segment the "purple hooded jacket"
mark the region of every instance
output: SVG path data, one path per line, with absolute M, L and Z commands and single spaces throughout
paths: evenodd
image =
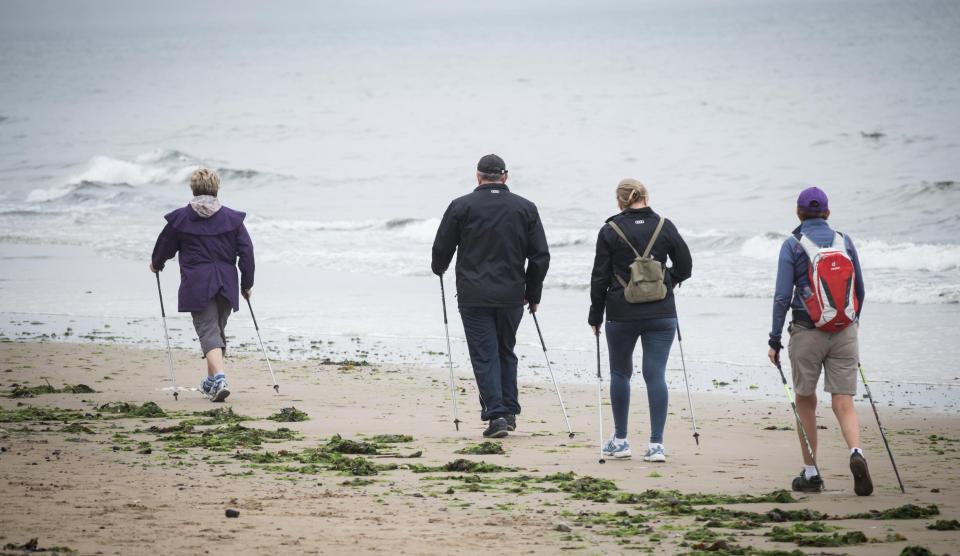
M 218 294 L 230 301 L 234 311 L 239 311 L 239 288 L 248 289 L 253 287 L 255 266 L 252 241 L 243 223 L 245 213 L 233 210 L 224 206 L 209 218 L 202 217 L 188 204 L 166 215 L 167 224 L 158 237 L 152 256 L 153 267 L 159 271 L 163 269 L 166 261 L 180 253 L 179 262 L 181 277 L 178 305 L 179 312 L 200 311 Z M 241 276 L 239 287 L 237 272 L 238 265 Z

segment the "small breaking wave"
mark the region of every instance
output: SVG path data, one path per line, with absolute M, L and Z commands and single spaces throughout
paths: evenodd
M 151 185 L 186 183 L 193 171 L 204 165 L 202 160 L 177 150 L 161 149 L 138 155 L 129 160 L 102 155 L 96 156 L 89 160 L 82 171 L 67 178 L 66 183 L 45 189 L 37 189 L 30 192 L 25 200 L 30 203 L 44 203 L 61 200 L 94 184 L 101 188 L 112 186 L 130 186 L 139 187 Z M 248 169 L 239 169 L 219 167 L 217 170 L 223 180 L 248 180 L 261 175 L 259 171 Z

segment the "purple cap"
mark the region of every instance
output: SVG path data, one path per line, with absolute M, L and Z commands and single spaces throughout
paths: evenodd
M 797 203 L 798 208 L 816 212 L 822 212 L 828 210 L 828 199 L 826 193 L 817 187 L 809 187 L 801 192 L 798 198 Z

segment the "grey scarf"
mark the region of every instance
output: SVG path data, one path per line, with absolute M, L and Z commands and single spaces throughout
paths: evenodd
M 201 196 L 196 196 L 190 201 L 190 205 L 198 215 L 204 218 L 208 218 L 214 215 L 220 210 L 221 206 L 219 199 L 217 197 L 209 195 L 199 195 Z

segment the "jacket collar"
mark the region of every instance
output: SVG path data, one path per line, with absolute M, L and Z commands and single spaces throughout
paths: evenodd
M 801 235 L 808 235 L 811 230 L 815 229 L 828 228 L 829 226 L 825 218 L 813 218 L 802 221 L 801 224 L 792 231 L 792 235 L 796 236 Z
M 510 191 L 506 184 L 500 183 L 485 183 L 476 187 L 474 191 L 477 191 L 489 189 L 502 189 L 508 191 Z

